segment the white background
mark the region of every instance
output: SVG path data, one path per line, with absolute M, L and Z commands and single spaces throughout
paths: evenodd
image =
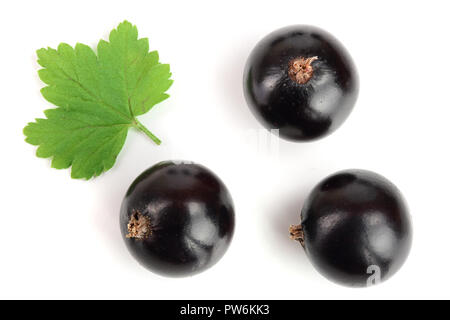
M 0 272 L 0 298 L 61 298 L 220 299 L 401 298 L 450 298 L 449 256 L 450 214 L 449 154 L 450 26 L 448 1 L 299 1 L 85 1 L 40 1 L 8 1 L 2 4 L 0 20 L 1 141 Z M 141 37 L 149 37 L 151 49 L 159 50 L 161 62 L 170 63 L 175 83 L 170 90 L 171 97 L 139 119 L 164 141 L 158 148 L 144 135 L 132 130 L 114 168 L 100 177 L 89 181 L 71 180 L 68 170 L 50 169 L 50 160 L 35 158 L 35 147 L 25 143 L 21 128 L 52 106 L 38 92 L 43 85 L 37 76 L 36 49 L 47 46 L 55 47 L 61 42 L 95 44 L 125 19 L 137 24 Z M 242 91 L 242 73 L 247 56 L 257 41 L 273 30 L 290 24 L 314 24 L 331 32 L 348 48 L 358 68 L 361 82 L 360 95 L 353 113 L 336 133 L 320 141 L 306 144 L 278 141 L 278 153 L 275 146 L 264 148 L 263 138 L 251 139 L 262 128 L 247 108 Z M 302 204 L 310 189 L 326 175 L 345 168 L 370 169 L 386 176 L 401 189 L 410 206 L 414 227 L 414 239 L 411 254 L 402 269 L 384 284 L 366 289 L 350 289 L 333 284 L 316 272 L 297 243 L 289 240 L 287 229 L 290 224 L 298 222 Z M 130 183 L 146 168 L 164 159 L 184 159 L 202 163 L 217 173 L 227 185 L 235 201 L 237 224 L 234 240 L 224 258 L 210 270 L 191 278 L 174 279 L 157 276 L 143 269 L 128 253 L 119 233 L 118 217 L 121 200 Z

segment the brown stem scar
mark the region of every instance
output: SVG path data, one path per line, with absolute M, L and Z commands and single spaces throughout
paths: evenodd
M 299 57 L 292 59 L 289 63 L 288 76 L 289 74 L 290 79 L 294 81 L 299 84 L 304 84 L 308 82 L 312 77 L 314 73 L 314 70 L 311 64 L 319 58 L 315 56 L 310 58 Z
M 127 233 L 126 238 L 131 238 L 143 240 L 148 238 L 152 233 L 152 231 L 149 217 L 144 215 L 138 211 L 133 211 L 130 217 L 127 227 L 128 235 Z
M 292 240 L 296 240 L 300 242 L 300 243 L 304 248 L 304 233 L 301 224 L 299 225 L 291 225 L 289 228 L 290 237 Z

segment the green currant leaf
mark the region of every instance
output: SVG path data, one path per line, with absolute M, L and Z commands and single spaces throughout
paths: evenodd
M 46 118 L 28 124 L 24 129 L 27 143 L 38 146 L 36 156 L 44 158 L 52 158 L 52 167 L 59 169 L 71 167 L 71 177 L 88 179 L 99 175 L 112 167 L 126 139 L 128 128 L 133 127 L 142 131 L 159 145 L 161 141 L 139 122 L 136 117 L 149 111 L 155 105 L 169 97 L 166 93 L 172 83 L 169 65 L 159 63 L 158 52 L 149 52 L 148 38 L 138 39 L 138 29 L 126 20 L 110 33 L 109 42 L 101 40 L 97 47 L 97 54 L 88 46 L 78 43 L 73 49 L 69 44 L 61 43 L 56 50 L 50 48 L 37 50 L 38 62 L 43 68 L 38 71 L 39 77 L 47 86 L 41 90 L 43 97 L 58 108 L 44 111 Z

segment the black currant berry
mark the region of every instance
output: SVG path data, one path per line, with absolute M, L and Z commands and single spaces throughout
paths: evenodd
M 282 28 L 272 33 L 261 40 L 252 51 L 245 68 L 244 75 L 244 91 L 247 103 L 252 111 L 267 129 L 279 129 L 279 136 L 289 140 L 300 141 L 309 141 L 323 137 L 335 131 L 345 120 L 349 115 L 356 101 L 359 87 L 358 76 L 351 57 L 337 39 L 328 33 L 316 27 L 299 25 Z
M 303 207 L 301 214 L 301 224 L 290 228 L 290 236 L 301 243 L 310 259 L 319 272 L 332 281 L 349 286 L 363 286 L 375 284 L 392 276 L 404 263 L 409 253 L 412 240 L 412 230 L 409 213 L 405 201 L 397 188 L 385 178 L 373 172 L 361 170 L 349 170 L 336 173 L 324 179 L 312 190 Z
M 197 164 L 172 162 L 166 161 L 157 164 L 142 173 L 130 186 L 123 201 L 120 214 L 120 225 L 123 238 L 130 252 L 143 266 L 156 273 L 168 276 L 187 276 L 201 272 L 215 264 L 225 253 L 231 241 L 234 229 L 234 209 L 231 197 L 226 187 L 216 175 L 205 167 Z

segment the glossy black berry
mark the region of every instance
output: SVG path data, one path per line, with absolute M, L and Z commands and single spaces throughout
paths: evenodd
M 335 131 L 345 120 L 352 110 L 357 98 L 359 86 L 358 76 L 352 59 L 340 42 L 331 35 L 323 30 L 310 26 L 298 25 L 283 28 L 268 35 L 259 42 L 250 54 L 244 72 L 244 92 L 246 100 L 251 110 L 267 129 L 278 129 L 280 137 L 290 140 L 299 141 L 309 141 L 323 137 Z
M 120 214 L 120 225 L 122 235 L 127 247 L 131 253 L 143 266 L 158 274 L 175 277 L 192 275 L 201 272 L 215 264 L 225 253 L 233 236 L 234 226 L 234 210 L 231 197 L 226 187 L 215 174 L 203 166 L 196 164 L 165 161 L 157 164 L 142 173 L 130 186 L 123 201 Z
M 361 170 L 349 170 L 336 173 L 324 179 L 312 190 L 303 207 L 301 214 L 301 224 L 290 228 L 291 238 L 300 241 L 311 261 L 318 271 L 332 281 L 349 286 L 363 286 L 375 284 L 388 278 L 398 271 L 405 261 L 409 253 L 412 240 L 412 230 L 409 213 L 405 201 L 397 188 L 385 178 L 373 172 Z

